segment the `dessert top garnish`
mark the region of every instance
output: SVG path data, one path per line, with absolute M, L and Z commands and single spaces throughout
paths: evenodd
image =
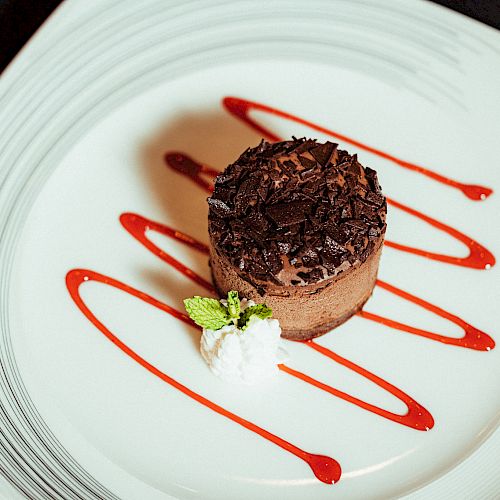
M 214 374 L 227 382 L 251 385 L 258 383 L 279 373 L 278 365 L 286 360 L 287 354 L 281 347 L 281 329 L 276 319 L 271 319 L 272 311 L 265 305 L 245 299 L 240 300 L 236 291 L 230 291 L 226 299 L 219 300 L 197 296 L 184 301 L 188 314 L 203 330 L 200 345 L 201 354 Z
M 224 326 L 232 324 L 243 330 L 247 328 L 252 318 L 256 317 L 263 320 L 272 316 L 272 310 L 264 304 L 255 304 L 249 305 L 245 302 L 247 306 L 242 308 L 240 299 L 237 291 L 229 291 L 226 299 L 219 300 L 212 298 L 204 298 L 199 296 L 195 296 L 184 300 L 186 310 L 191 319 L 199 326 L 205 329 L 218 330 Z
M 216 178 L 214 192 L 208 200 L 210 232 L 217 250 L 230 260 L 241 277 L 259 285 L 271 282 L 277 285 L 306 285 L 332 277 L 367 259 L 385 231 L 386 200 L 382 193 L 375 171 L 360 164 L 356 155 L 350 155 L 331 142 L 320 144 L 313 139 L 295 139 L 274 143 L 263 141 L 257 147 L 248 149 Z

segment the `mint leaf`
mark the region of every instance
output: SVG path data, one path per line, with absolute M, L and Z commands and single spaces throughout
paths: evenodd
M 229 316 L 228 311 L 218 300 L 211 298 L 203 298 L 198 296 L 184 300 L 186 310 L 191 319 L 198 325 L 206 329 L 217 330 L 228 324 L 232 320 Z
M 247 307 L 243 312 L 238 322 L 238 327 L 245 331 L 252 317 L 256 316 L 261 319 L 266 319 L 272 316 L 272 311 L 269 307 L 264 304 L 258 304 L 258 305 Z
M 229 291 L 227 297 L 227 305 L 229 314 L 231 318 L 235 320 L 239 319 L 241 311 L 240 301 L 238 295 L 238 291 Z

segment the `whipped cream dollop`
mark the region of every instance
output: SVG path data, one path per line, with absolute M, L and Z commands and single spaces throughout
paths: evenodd
M 245 330 L 241 330 L 234 324 L 228 325 L 217 330 L 203 329 L 201 340 L 200 350 L 210 369 L 216 376 L 229 383 L 253 385 L 277 375 L 279 371 L 278 364 L 283 363 L 288 357 L 286 352 L 281 346 L 281 329 L 277 319 L 263 319 L 253 316 Z M 241 299 L 241 310 L 256 304 L 252 300 Z M 227 304 L 225 300 L 220 300 L 223 305 Z

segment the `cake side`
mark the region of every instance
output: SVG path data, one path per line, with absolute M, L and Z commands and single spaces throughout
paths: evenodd
M 219 254 L 212 244 L 210 258 L 213 280 L 219 295 L 223 296 L 230 290 L 234 289 L 255 302 L 264 302 L 272 308 L 274 316 L 280 322 L 283 337 L 292 340 L 306 340 L 322 335 L 346 321 L 360 310 L 370 297 L 375 285 L 382 248 L 382 240 L 379 245 L 366 261 L 337 276 L 321 282 L 303 286 L 285 286 L 269 285 L 264 295 L 260 294 L 258 288 L 241 277 L 225 257 Z

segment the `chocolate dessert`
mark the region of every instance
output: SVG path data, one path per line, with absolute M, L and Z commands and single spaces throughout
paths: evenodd
M 295 139 L 272 144 L 263 140 L 258 147 L 248 149 L 216 178 L 213 195 L 208 199 L 209 209 L 210 260 L 214 282 L 221 297 L 231 290 L 237 290 L 241 296 L 269 306 L 281 324 L 283 337 L 296 340 L 304 340 L 319 336 L 344 322 L 361 309 L 370 296 L 375 284 L 386 226 L 385 222 L 387 206 L 374 170 L 362 166 L 355 155 L 350 155 L 331 142 L 320 144 L 313 139 Z

